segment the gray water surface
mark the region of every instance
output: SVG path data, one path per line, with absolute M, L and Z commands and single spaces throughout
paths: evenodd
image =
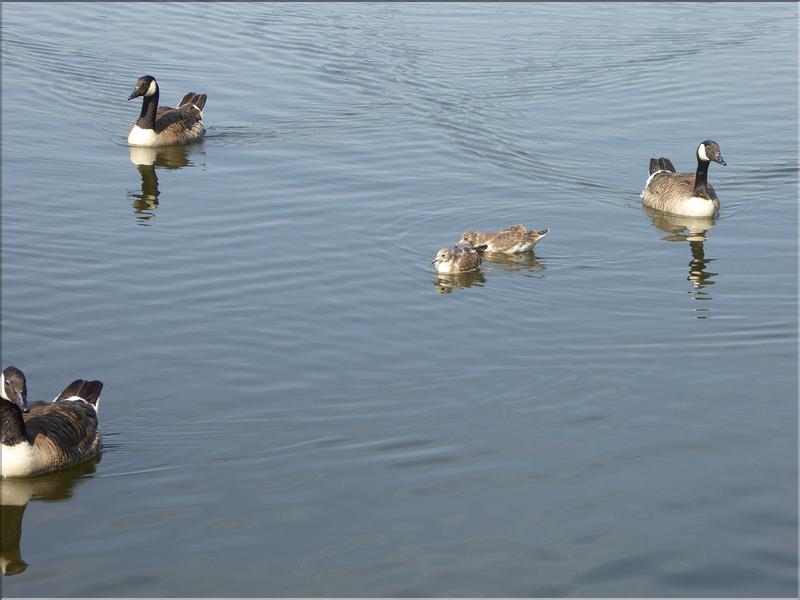
M 31 399 L 49 400 L 76 376 L 102 379 L 103 456 L 79 469 L 32 480 L 2 482 L 4 596 L 797 596 L 797 234 L 797 4 L 162 3 L 2 4 L 2 362 L 25 370 Z M 680 170 L 693 170 L 695 148 L 704 138 L 718 141 L 728 166 L 712 165 L 709 176 L 723 204 L 717 220 L 689 220 L 646 213 L 639 198 L 651 156 L 669 156 Z M 159 78 L 162 103 L 174 105 L 188 90 L 207 93 L 205 142 L 192 148 L 153 152 L 128 149 L 125 138 L 141 104 L 124 100 L 143 73 Z M 454 278 L 436 276 L 429 265 L 437 248 L 456 243 L 464 229 L 494 230 L 516 223 L 552 230 L 531 255 L 486 261 L 477 274 Z

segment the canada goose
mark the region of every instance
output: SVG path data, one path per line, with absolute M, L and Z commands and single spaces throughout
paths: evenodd
M 537 231 L 529 230 L 522 225 L 517 224 L 498 232 L 479 232 L 468 230 L 464 232 L 459 244 L 466 243 L 473 245 L 486 244 L 486 252 L 503 253 L 519 253 L 532 250 L 536 243 L 549 233 L 549 228 Z
M 481 264 L 486 246 L 482 245 L 477 247 L 467 246 L 457 246 L 451 250 L 447 248 L 442 248 L 438 250 L 435 258 L 432 262 L 437 273 L 450 274 L 464 273 L 476 270 Z
M 99 381 L 76 380 L 66 387 L 53 402 L 28 408 L 26 383 L 23 372 L 14 367 L 7 367 L 0 376 L 0 442 L 2 446 L 2 458 L 0 462 L 0 474 L 3 478 L 33 475 L 74 465 L 94 456 L 99 450 L 101 439 L 97 418 L 98 403 L 103 384 Z
M 128 140 L 129 145 L 152 147 L 187 144 L 201 140 L 205 132 L 202 120 L 203 111 L 206 101 L 206 94 L 187 93 L 180 102 L 177 108 L 158 106 L 159 88 L 155 79 L 150 74 L 139 78 L 133 91 L 127 100 L 142 96 L 143 100 L 140 116 L 129 133 Z
M 708 168 L 711 160 L 726 166 L 721 154 L 719 146 L 715 141 L 707 140 L 700 143 L 697 149 L 697 173 L 677 173 L 671 161 L 666 158 L 650 158 L 649 177 L 641 195 L 644 204 L 654 209 L 674 214 L 699 217 L 713 217 L 718 213 L 720 203 L 713 188 L 707 181 Z

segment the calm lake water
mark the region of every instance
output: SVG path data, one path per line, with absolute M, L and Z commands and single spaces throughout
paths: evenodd
M 2 363 L 25 370 L 31 399 L 49 400 L 76 376 L 104 380 L 101 421 L 106 443 L 100 460 L 64 474 L 2 483 L 4 596 L 793 596 L 797 594 L 798 5 L 794 4 L 248 4 L 2 4 Z M 704 138 L 718 141 L 728 166 L 709 169 L 723 206 L 718 220 L 694 222 L 645 213 L 639 197 L 652 156 L 669 156 L 680 170 L 693 170 L 695 148 Z M 159 78 L 162 103 L 174 105 L 188 90 L 208 93 L 206 142 L 186 150 L 134 153 L 125 142 L 141 102 L 125 100 L 143 73 Z M 492 230 L 516 223 L 552 230 L 531 255 L 488 261 L 471 277 L 439 278 L 429 264 L 438 248 L 456 243 L 465 228 Z

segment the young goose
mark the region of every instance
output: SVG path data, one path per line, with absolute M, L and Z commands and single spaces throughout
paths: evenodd
M 464 273 L 476 270 L 481 264 L 486 246 L 482 245 L 477 247 L 467 246 L 457 246 L 451 250 L 447 248 L 442 248 L 438 250 L 435 258 L 432 262 L 437 273 L 450 274 Z
M 101 439 L 97 418 L 99 398 L 103 385 L 100 381 L 75 380 L 51 403 L 28 408 L 25 378 L 19 369 L 9 367 L 0 374 L 0 443 L 2 447 L 2 456 L 0 462 L 0 476 L 4 478 L 33 475 L 74 465 L 94 456 L 99 450 Z
M 651 159 L 648 179 L 641 195 L 644 204 L 654 209 L 678 215 L 698 217 L 713 217 L 718 213 L 720 203 L 713 188 L 707 181 L 708 168 L 711 160 L 726 166 L 717 143 L 709 139 L 700 143 L 697 149 L 698 166 L 695 174 L 689 173 L 677 173 L 671 161 L 667 158 Z
M 206 94 L 187 93 L 180 102 L 177 108 L 158 106 L 159 92 L 158 84 L 152 76 L 146 75 L 138 79 L 135 89 L 129 96 L 128 100 L 141 96 L 143 100 L 140 116 L 129 133 L 128 140 L 129 145 L 152 147 L 187 144 L 201 140 L 205 132 L 202 120 L 203 111 L 206 101 Z
M 511 254 L 525 252 L 533 249 L 537 242 L 549 233 L 549 228 L 537 231 L 532 231 L 518 224 L 497 232 L 478 232 L 471 230 L 465 231 L 459 244 L 466 243 L 473 245 L 485 244 L 487 252 Z

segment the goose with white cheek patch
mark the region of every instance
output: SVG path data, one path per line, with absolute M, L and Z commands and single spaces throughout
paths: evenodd
M 9 366 L 0 375 L 0 441 L 2 453 L 0 460 L 0 474 L 3 478 L 28 476 L 64 468 L 77 464 L 95 456 L 100 449 L 101 439 L 97 415 L 99 399 L 103 384 L 99 381 L 76 380 L 66 387 L 52 403 L 39 405 L 29 408 L 27 402 L 27 388 L 24 374 L 17 367 Z
M 140 115 L 129 133 L 128 144 L 135 146 L 153 147 L 188 144 L 202 140 L 205 131 L 202 118 L 207 95 L 190 92 L 185 95 L 176 108 L 158 105 L 159 95 L 159 87 L 154 77 L 146 75 L 139 78 L 133 91 L 128 98 L 129 100 L 139 97 L 143 98 Z
M 712 217 L 718 214 L 720 202 L 712 186 L 708 181 L 708 169 L 711 161 L 726 165 L 722 157 L 719 146 L 715 141 L 705 140 L 697 148 L 697 169 L 695 173 L 678 173 L 670 160 L 666 158 L 651 159 L 649 170 L 650 175 L 641 194 L 644 205 L 660 211 L 678 215 L 697 217 Z
M 467 246 L 456 246 L 454 249 L 442 248 L 438 250 L 435 258 L 432 262 L 437 273 L 444 274 L 454 274 L 470 272 L 477 270 L 482 262 L 486 246 L 482 245 L 477 247 Z

